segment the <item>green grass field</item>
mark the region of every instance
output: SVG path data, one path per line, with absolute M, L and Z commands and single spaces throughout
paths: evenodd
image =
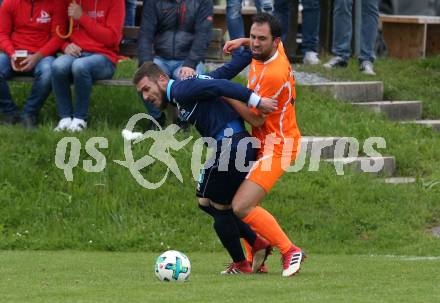
M 191 173 L 192 144 L 173 154 L 179 164 L 184 183 L 171 176 L 158 190 L 146 190 L 136 183 L 129 171 L 112 161 L 125 159 L 121 132 L 131 115 L 145 111 L 133 88 L 94 87 L 90 109 L 90 127 L 81 134 L 53 133 L 57 118 L 53 96 L 48 99 L 41 114 L 42 125 L 37 132 L 29 132 L 18 126 L 0 128 L 0 250 L 0 302 L 169 302 L 173 301 L 202 302 L 396 302 L 439 302 L 440 240 L 428 231 L 440 223 L 440 134 L 424 127 L 391 122 L 378 115 L 361 110 L 298 86 L 297 114 L 298 124 L 304 136 L 353 136 L 361 142 L 371 136 L 384 137 L 388 145 L 381 153 L 396 156 L 398 176 L 415 176 L 418 182 L 408 185 L 386 185 L 379 178 L 356 174 L 336 175 L 334 167 L 322 164 L 318 172 L 301 171 L 284 175 L 263 203 L 277 218 L 289 236 L 311 255 L 300 275 L 291 279 L 281 279 L 277 257 L 270 258 L 271 274 L 266 276 L 222 277 L 217 274 L 228 260 L 213 231 L 211 219 L 198 210 L 194 194 L 195 182 Z M 332 76 L 321 68 L 309 69 L 339 79 L 384 80 L 386 99 L 417 99 L 424 102 L 424 117 L 440 118 L 439 89 L 440 57 L 424 60 L 402 61 L 380 59 L 376 65 L 378 77 L 367 78 L 359 74 L 353 61 L 348 70 L 336 70 Z M 193 264 L 191 281 L 182 285 L 163 284 L 154 279 L 152 269 L 155 258 L 159 253 L 170 248 L 180 250 L 188 254 Z M 79 164 L 73 171 L 74 181 L 67 182 L 62 171 L 55 166 L 55 152 L 58 141 L 65 136 L 76 136 L 82 144 Z M 85 151 L 85 144 L 91 137 L 106 137 L 110 145 L 101 151 L 107 159 L 107 167 L 99 173 L 90 173 L 83 170 L 82 160 L 93 160 Z M 162 164 L 156 163 L 142 172 L 150 180 L 159 180 L 165 171 Z M 29 89 L 28 84 L 13 84 L 12 93 L 19 104 L 23 103 Z M 133 62 L 125 62 L 118 67 L 117 77 L 129 77 L 137 64 Z M 133 150 L 137 159 L 147 153 L 149 145 L 144 143 Z M 199 136 L 193 131 L 194 141 Z M 404 255 L 427 258 L 409 258 Z
M 384 256 L 310 255 L 299 274 L 290 278 L 282 278 L 280 274 L 280 264 L 273 255 L 269 260 L 270 274 L 238 276 L 222 276 L 218 274 L 227 259 L 225 254 L 211 253 L 189 253 L 192 264 L 192 272 L 189 281 L 184 283 L 158 282 L 153 273 L 154 262 L 157 255 L 149 253 L 99 253 L 67 251 L 59 252 L 13 252 L 5 251 L 0 253 L 2 264 L 0 268 L 0 302 L 170 302 L 351 302 L 439 302 L 440 298 L 439 282 L 440 258 L 420 258 Z

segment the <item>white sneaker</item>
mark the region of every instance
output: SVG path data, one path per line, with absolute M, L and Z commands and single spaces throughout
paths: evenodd
M 143 133 L 139 132 L 132 132 L 126 129 L 125 128 L 122 132 L 122 137 L 127 141 L 131 141 L 136 140 L 142 137 L 143 135 Z
M 307 65 L 316 65 L 320 63 L 320 61 L 317 53 L 312 51 L 307 51 L 309 52 L 306 52 L 304 57 L 303 59 L 303 63 Z
M 373 63 L 369 61 L 365 60 L 366 61 L 362 61 L 360 65 L 360 69 L 363 74 L 370 75 L 376 75 L 376 73 L 374 71 Z
M 54 128 L 54 131 L 57 132 L 63 131 L 68 129 L 70 126 L 72 122 L 72 118 L 68 117 L 66 118 L 62 118 L 59 122 L 56 128 Z
M 87 128 L 87 123 L 85 120 L 77 118 L 73 118 L 72 122 L 68 129 L 71 132 L 80 132 L 86 128 Z
M 324 64 L 323 65 L 324 68 L 331 69 L 337 67 L 347 67 L 348 63 L 348 62 L 341 57 L 339 56 L 333 56 L 328 62 Z
M 295 275 L 296 273 L 300 271 L 301 263 L 304 259 L 305 255 L 302 250 L 292 247 L 289 251 L 282 255 L 282 259 L 281 257 L 283 268 L 282 275 L 283 277 L 287 277 Z

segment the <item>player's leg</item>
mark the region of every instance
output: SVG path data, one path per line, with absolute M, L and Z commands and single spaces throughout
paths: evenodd
M 208 198 L 204 198 L 198 197 L 198 205 L 200 209 L 209 215 L 213 217 L 214 217 L 214 213 L 212 208 L 210 204 L 210 200 Z
M 226 170 L 221 170 L 221 149 L 216 155 L 218 162 L 213 166 L 202 170 L 197 187 L 197 197 L 210 200 L 200 200 L 200 208 L 215 218 L 214 227 L 222 243 L 231 255 L 235 263 L 242 262 L 249 266 L 245 259 L 240 241 L 240 235 L 245 238 L 252 244 L 256 254 L 264 256 L 269 243 L 265 240 L 257 236 L 253 230 L 246 224 L 236 217 L 231 208 L 231 202 L 235 193 L 246 176 L 246 172 L 238 171 L 235 166 L 236 144 L 230 144 L 233 146 L 230 159 L 225 159 L 228 165 Z M 255 152 L 250 145 L 246 149 L 246 158 L 255 159 Z M 239 140 L 247 134 L 243 134 L 232 138 L 232 140 Z M 211 208 L 208 208 L 207 201 L 209 201 Z M 228 270 L 229 272 L 234 273 L 234 270 Z M 239 246 L 240 254 L 238 251 Z
M 272 252 L 272 247 L 270 243 L 266 240 L 257 234 L 259 238 L 264 240 L 267 243 L 269 243 L 264 250 L 258 250 L 254 247 L 258 247 L 258 245 L 251 246 L 246 239 L 242 238 L 242 245 L 244 249 L 246 258 L 249 264 L 251 264 L 254 273 L 268 273 L 268 268 L 265 262 L 268 257 Z
M 259 236 L 251 229 L 249 225 L 240 220 L 233 212 L 230 205 L 223 205 L 214 203 L 207 198 L 198 198 L 198 205 L 201 210 L 213 217 L 214 221 L 214 228 L 220 240 L 230 255 L 234 262 L 242 262 L 242 255 L 244 260 L 245 258 L 240 244 L 239 246 L 241 254 L 238 251 L 237 241 L 233 238 L 236 231 L 233 227 L 232 234 L 228 234 L 231 230 L 231 226 L 234 222 L 239 231 L 239 238 L 243 238 L 250 243 L 250 249 L 251 255 L 255 255 L 253 268 L 256 268 L 255 272 L 261 267 L 271 250 L 270 244 L 264 239 Z
M 240 187 L 233 200 L 233 208 L 236 215 L 240 217 L 244 222 L 248 224 L 259 234 L 270 242 L 270 244 L 278 248 L 282 254 L 283 262 L 283 276 L 290 276 L 299 271 L 303 255 L 301 249 L 294 245 L 287 236 L 282 229 L 275 218 L 266 210 L 258 205 L 261 200 L 265 197 L 266 193 L 261 186 L 249 180 L 245 180 Z
M 265 260 L 271 249 L 269 243 L 258 235 L 246 224 L 236 217 L 232 210 L 230 205 L 224 205 L 215 203 L 206 198 L 199 198 L 199 208 L 206 212 L 214 218 L 214 228 L 221 242 L 232 258 L 236 268 L 243 272 L 247 272 L 249 270 L 248 263 L 242 249 L 240 241 L 240 237 L 247 239 L 252 245 L 252 252 L 255 256 L 254 261 L 256 268 L 259 268 Z M 234 273 L 233 269 L 227 268 L 232 272 L 224 272 L 227 273 Z
M 283 257 L 283 276 L 289 276 L 295 274 L 299 269 L 303 255 L 301 249 L 295 246 L 286 235 L 274 217 L 266 210 L 258 206 L 279 178 L 283 173 L 281 166 L 281 160 L 275 157 L 271 159 L 267 158 L 265 160 L 257 162 L 245 181 L 241 185 L 235 195 L 232 203 L 233 209 L 235 214 L 252 227 L 253 230 L 269 241 L 271 245 L 277 247 L 280 251 Z M 264 169 L 267 165 L 263 161 L 270 161 L 270 170 Z
M 247 263 L 252 265 L 253 272 L 257 272 L 265 261 L 272 250 L 269 242 L 253 231 L 249 225 L 245 223 L 234 214 L 230 205 L 223 205 L 215 203 L 211 201 L 211 204 L 214 210 L 213 212 L 217 214 L 217 219 L 215 226 L 216 231 L 220 239 L 227 239 L 228 237 L 225 233 L 231 232 L 231 226 L 226 226 L 226 224 L 232 225 L 234 222 L 239 233 L 239 237 L 245 239 L 245 242 L 250 244 L 251 254 L 253 258 L 250 263 L 242 254 Z M 228 216 L 227 220 L 223 219 L 220 223 L 218 217 L 219 215 Z M 234 245 L 236 245 L 236 239 L 234 239 Z M 243 252 L 242 249 L 239 251 Z M 221 240 L 223 244 L 223 240 Z
M 222 274 L 252 273 L 252 270 L 245 257 L 240 242 L 240 233 L 235 221 L 235 216 L 233 213 L 230 205 L 224 205 L 213 203 L 208 198 L 199 198 L 199 207 L 204 211 L 213 217 L 214 221 L 213 227 L 222 244 L 228 252 L 233 261 Z
M 250 225 L 256 232 L 268 240 L 273 245 L 279 249 L 281 253 L 287 252 L 293 245 L 287 236 L 283 231 L 274 217 L 266 210 L 258 205 L 266 195 L 266 192 L 263 187 L 251 180 L 245 180 L 242 184 L 234 197 L 232 205 L 233 207 L 234 213 L 246 223 Z

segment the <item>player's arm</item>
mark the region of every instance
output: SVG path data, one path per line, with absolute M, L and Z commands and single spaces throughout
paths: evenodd
M 250 45 L 250 38 L 237 38 L 239 39 L 230 40 L 225 43 L 223 50 L 226 54 L 230 54 L 233 51 L 243 46 L 249 47 Z
M 259 127 L 263 125 L 265 121 L 266 115 L 262 113 L 257 113 L 256 111 L 249 108 L 246 105 L 239 101 L 230 98 L 224 97 L 223 96 L 223 100 L 229 104 L 234 108 L 234 110 L 238 112 L 243 119 L 254 127 Z
M 250 50 L 246 48 L 246 49 L 241 50 L 233 53 L 232 60 L 226 63 L 220 67 L 213 71 L 207 74 L 211 77 L 215 79 L 232 79 L 242 71 L 245 67 L 249 65 L 252 60 L 252 54 Z
M 183 101 L 186 100 L 192 100 L 196 99 L 200 101 L 211 101 L 223 96 L 238 100 L 242 102 L 247 103 L 249 107 L 257 108 L 265 112 L 271 112 L 277 110 L 277 101 L 270 98 L 261 97 L 254 93 L 249 89 L 244 87 L 240 84 L 221 79 L 198 79 L 194 78 L 178 82 L 175 92 L 179 91 L 179 100 Z

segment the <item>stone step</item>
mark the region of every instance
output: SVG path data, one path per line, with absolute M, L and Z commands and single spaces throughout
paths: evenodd
M 352 103 L 353 105 L 370 110 L 377 113 L 384 113 L 388 119 L 395 121 L 403 121 L 416 120 L 421 118 L 422 114 L 422 101 L 376 101 L 374 102 L 360 102 Z
M 335 167 L 336 171 L 338 175 L 342 175 L 349 170 L 353 171 L 357 173 L 369 173 L 375 175 L 379 175 L 392 176 L 396 169 L 395 157 L 391 156 L 383 156 L 381 157 L 353 157 L 341 158 L 329 159 L 325 160 L 326 162 L 333 163 Z
M 316 83 L 302 84 L 302 86 L 309 87 L 316 90 L 329 94 L 333 97 L 337 99 L 345 101 L 358 102 L 366 102 L 379 100 L 383 100 L 383 83 L 379 81 L 365 81 L 363 82 L 328 82 Z
M 335 148 L 337 144 L 341 137 L 323 137 L 303 136 L 301 139 L 301 153 L 305 153 L 307 158 L 314 156 L 315 159 L 330 159 L 334 158 L 335 152 Z M 342 149 L 339 155 L 343 157 L 347 156 L 347 150 L 348 145 L 341 142 L 340 145 Z
M 365 141 L 360 142 L 356 138 L 350 137 L 330 137 L 308 136 L 303 136 L 301 139 L 301 146 L 300 153 L 303 158 L 310 158 L 314 160 L 329 159 L 347 157 L 355 157 L 361 152 L 368 152 L 364 150 L 366 143 L 368 148 L 371 144 L 377 144 L 377 140 L 367 142 Z
M 394 185 L 403 184 L 411 184 L 416 182 L 416 178 L 412 177 L 392 177 L 388 178 L 385 178 L 384 181 L 385 183 L 390 184 L 396 184 Z
M 440 120 L 415 120 L 417 121 L 412 121 L 409 123 L 413 123 L 426 126 L 428 127 L 432 127 L 434 130 L 439 131 L 440 131 Z

